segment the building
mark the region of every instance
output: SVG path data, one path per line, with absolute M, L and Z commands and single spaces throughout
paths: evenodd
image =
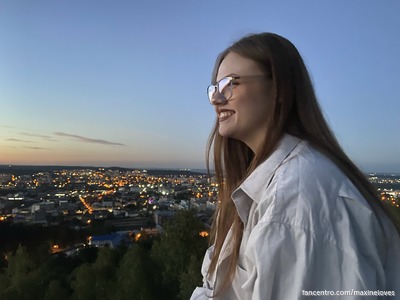
M 88 244 L 92 246 L 99 247 L 103 247 L 107 246 L 111 248 L 115 248 L 123 244 L 127 245 L 131 244 L 128 233 L 124 232 L 126 233 L 114 233 L 106 235 L 96 236 L 91 237 Z

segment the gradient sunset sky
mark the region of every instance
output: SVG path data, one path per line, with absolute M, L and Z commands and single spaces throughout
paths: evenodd
M 292 41 L 300 51 L 312 75 L 319 100 L 330 125 L 349 156 L 366 172 L 400 172 L 400 0 L 334 0 L 285 0 L 239 1 L 233 0 L 171 1 L 37 0 L 0 1 L 0 164 L 88 165 L 148 168 L 204 168 L 205 145 L 215 119 L 214 110 L 207 100 L 206 91 L 215 58 L 221 50 L 245 34 L 267 31 L 278 33 Z

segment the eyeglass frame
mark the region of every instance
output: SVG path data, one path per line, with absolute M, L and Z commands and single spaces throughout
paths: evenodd
M 238 79 L 247 80 L 252 80 L 260 78 L 269 77 L 269 76 L 262 74 L 258 75 L 246 75 L 242 76 L 236 75 L 229 75 L 224 77 L 214 84 L 209 85 L 207 88 L 207 93 L 209 101 L 211 105 L 214 105 L 214 97 L 218 91 L 219 97 L 222 101 L 222 103 L 225 103 L 231 99 L 233 95 L 233 88 L 234 80 L 240 80 Z M 219 84 L 220 84 L 222 80 L 226 80 L 224 79 L 230 79 L 227 85 L 224 86 L 221 92 L 220 88 Z M 222 91 L 227 88 L 229 88 L 231 92 L 230 96 L 228 98 L 223 95 Z M 211 88 L 215 89 L 211 95 L 210 88 Z

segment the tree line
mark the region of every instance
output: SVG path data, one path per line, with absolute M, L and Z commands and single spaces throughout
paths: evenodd
M 100 248 L 85 248 L 75 255 L 68 256 L 61 254 L 49 254 L 47 243 L 43 243 L 35 249 L 28 249 L 23 245 L 18 246 L 17 250 L 0 258 L 0 299 L 9 300 L 30 300 L 34 299 L 55 300 L 73 299 L 80 300 L 96 299 L 100 300 L 113 299 L 119 300 L 130 299 L 188 299 L 195 287 L 202 284 L 200 271 L 202 260 L 208 244 L 208 239 L 198 234 L 205 229 L 203 223 L 197 219 L 193 211 L 179 211 L 174 218 L 165 225 L 162 234 L 155 237 L 142 235 L 139 240 L 129 247 L 123 245 L 114 249 L 108 247 Z

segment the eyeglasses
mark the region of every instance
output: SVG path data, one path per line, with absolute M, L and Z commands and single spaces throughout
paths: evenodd
M 233 86 L 238 83 L 234 80 L 252 80 L 267 77 L 266 75 L 257 75 L 241 76 L 232 75 L 225 77 L 220 80 L 214 85 L 209 85 L 207 89 L 208 97 L 211 104 L 213 105 L 218 102 L 215 100 L 217 92 L 218 92 L 219 103 L 224 103 L 228 101 L 232 97 L 233 93 Z

